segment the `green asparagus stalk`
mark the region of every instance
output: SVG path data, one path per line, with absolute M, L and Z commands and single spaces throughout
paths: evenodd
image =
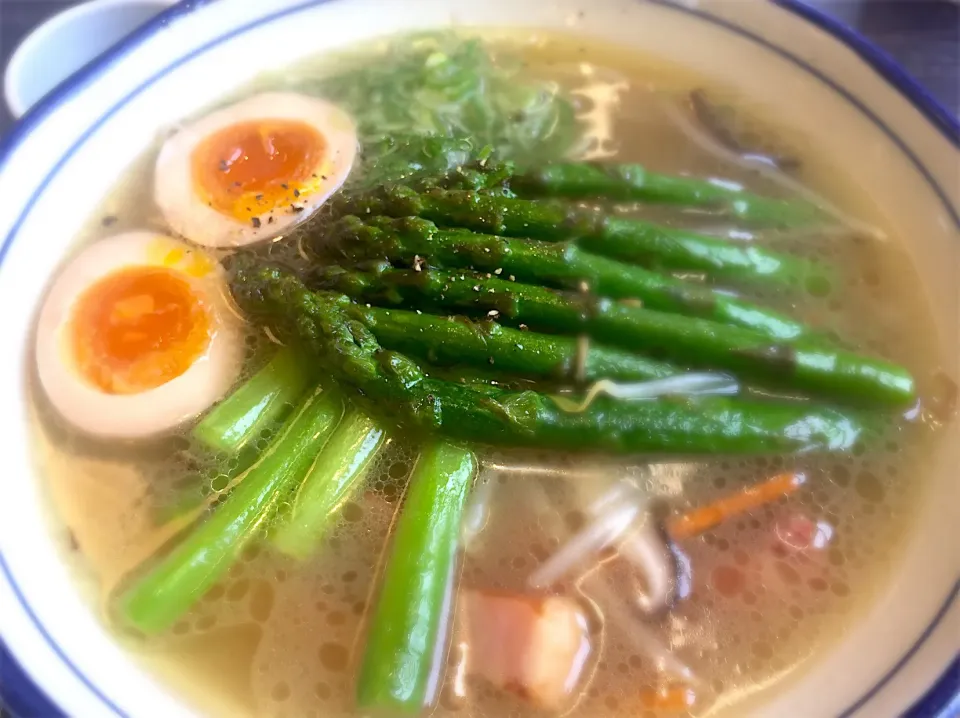
M 445 226 L 459 227 L 484 233 L 554 242 L 576 239 L 579 246 L 601 255 L 660 269 L 703 272 L 716 279 L 743 282 L 779 283 L 794 285 L 831 282 L 831 272 L 821 264 L 770 251 L 755 245 L 735 243 L 684 230 L 665 227 L 641 220 L 614 216 L 556 201 L 518 199 L 482 192 L 436 190 L 420 193 L 403 186 L 388 186 L 373 192 L 353 197 L 340 203 L 340 211 L 364 217 L 379 215 L 398 217 L 417 216 Z
M 309 373 L 296 353 L 287 348 L 281 348 L 265 366 L 204 416 L 193 429 L 193 436 L 211 449 L 232 455 L 242 448 L 253 438 L 282 418 L 285 412 L 294 405 L 306 389 L 310 378 Z
M 309 557 L 343 506 L 361 485 L 374 460 L 385 445 L 386 435 L 373 419 L 360 410 L 350 409 L 329 439 L 296 493 L 291 510 L 282 520 L 272 536 L 272 543 L 283 553 L 302 560 Z
M 461 521 L 466 498 L 477 471 L 477 460 L 471 451 L 441 440 L 427 447 L 417 462 L 393 537 L 374 612 L 369 625 L 357 688 L 357 700 L 359 709 L 415 713 L 423 708 L 437 640 L 441 634 L 445 597 L 457 580 L 456 564 Z
M 455 439 L 519 446 L 535 446 L 568 451 L 583 450 L 606 451 L 613 453 L 660 452 L 685 453 L 781 453 L 811 449 L 848 450 L 863 431 L 860 420 L 850 414 L 805 403 L 744 401 L 716 399 L 626 402 L 598 396 L 583 412 L 567 413 L 550 398 L 533 391 L 511 391 L 492 386 L 480 391 L 464 385 L 428 378 L 417 364 L 403 355 L 382 350 L 374 335 L 356 315 L 356 307 L 345 295 L 326 292 L 310 292 L 299 278 L 281 269 L 237 262 L 231 289 L 239 305 L 253 317 L 259 317 L 295 336 L 314 352 L 343 384 L 353 386 L 375 411 L 378 407 L 388 418 L 427 431 L 438 432 Z
M 725 324 L 746 327 L 778 340 L 794 339 L 810 332 L 803 324 L 783 315 L 710 289 L 586 252 L 572 244 L 558 244 L 472 233 L 466 230 L 440 230 L 430 221 L 417 218 L 390 219 L 376 216 L 362 221 L 353 215 L 338 221 L 335 233 L 342 251 L 353 260 L 377 257 L 413 261 L 418 255 L 441 267 L 471 269 L 571 289 L 588 289 L 597 294 L 617 299 L 638 299 L 651 308 L 684 315 L 704 317 Z
M 273 444 L 213 513 L 119 596 L 118 604 L 121 616 L 127 624 L 147 634 L 159 633 L 169 627 L 211 588 L 237 560 L 244 547 L 258 536 L 275 514 L 277 507 L 302 478 L 342 414 L 342 401 L 337 395 L 315 391 L 304 399 Z
M 802 341 L 786 343 L 775 341 L 759 333 L 706 320 L 663 313 L 581 294 L 566 294 L 535 286 L 464 272 L 386 269 L 373 272 L 339 270 L 325 274 L 327 286 L 362 301 L 413 306 L 452 308 L 494 316 L 502 323 L 527 325 L 534 329 L 563 333 L 586 333 L 603 342 L 640 352 L 656 352 L 692 366 L 719 368 L 734 372 L 744 382 L 815 394 L 864 405 L 902 407 L 915 400 L 914 380 L 907 370 L 892 363 Z
M 487 370 L 474 367 L 447 367 L 425 364 L 421 367 L 425 375 L 432 378 L 467 386 L 481 393 L 489 389 L 500 388 L 514 390 L 558 391 L 569 387 L 571 383 L 560 380 L 555 382 L 547 380 L 508 375 L 495 371 Z
M 443 317 L 410 311 L 359 307 L 356 312 L 384 347 L 424 357 L 431 362 L 447 365 L 469 364 L 523 376 L 535 376 L 572 381 L 593 381 L 605 378 L 624 381 L 660 378 L 676 374 L 683 371 L 673 365 L 629 352 L 592 343 L 579 348 L 577 340 L 567 337 L 522 331 L 502 326 L 492 321 L 474 322 L 462 317 Z
M 736 183 L 666 175 L 651 172 L 636 164 L 602 164 L 581 162 L 551 164 L 514 177 L 510 187 L 522 196 L 544 196 L 574 198 L 601 198 L 619 201 L 632 200 L 669 204 L 720 212 L 750 222 L 784 227 L 810 224 L 823 216 L 815 206 L 803 200 L 788 200 L 763 197 L 749 192 Z

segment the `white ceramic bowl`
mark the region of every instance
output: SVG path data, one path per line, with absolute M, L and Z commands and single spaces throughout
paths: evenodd
M 89 0 L 56 15 L 31 32 L 20 44 L 10 59 L 4 72 L 3 93 L 8 106 L 14 117 L 20 117 L 33 105 L 77 70 L 99 56 L 159 12 L 173 4 L 173 0 Z
M 910 240 L 909 251 L 922 272 L 947 353 L 943 361 L 956 375 L 960 236 L 958 154 L 960 127 L 890 62 L 855 37 L 794 1 L 540 0 L 260 0 L 194 1 L 169 9 L 37 105 L 7 139 L 0 160 L 0 335 L 8 348 L 0 354 L 0 405 L 4 466 L 0 481 L 0 625 L 4 642 L 16 663 L 63 713 L 80 716 L 188 716 L 191 710 L 128 657 L 77 593 L 57 545 L 62 542 L 28 449 L 24 378 L 32 313 L 45 283 L 89 211 L 161 127 L 199 109 L 269 67 L 281 67 L 299 57 L 378 35 L 451 24 L 514 25 L 573 30 L 660 55 L 710 76 L 737 77 L 742 89 L 782 108 L 801 131 L 816 134 L 825 150 L 854 164 L 892 225 Z M 960 553 L 959 441 L 955 424 L 923 501 L 923 518 L 909 542 L 888 558 L 896 563 L 897 577 L 875 603 L 807 673 L 778 690 L 755 695 L 756 715 L 805 718 L 898 716 L 935 683 L 956 656 L 960 634 L 960 604 L 957 600 Z M 37 715 L 56 714 L 51 704 L 34 703 L 22 710 Z M 938 689 L 941 704 L 951 700 L 948 682 Z M 0 668 L 9 676 L 15 667 L 9 657 Z M 26 690 L 8 677 L 6 690 Z

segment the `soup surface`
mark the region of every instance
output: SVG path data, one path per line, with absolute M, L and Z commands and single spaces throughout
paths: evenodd
M 479 469 L 463 511 L 450 590 L 422 650 L 434 656 L 422 691 L 425 714 L 466 716 L 643 716 L 741 714 L 758 692 L 798 674 L 850 627 L 888 581 L 918 504 L 951 396 L 921 285 L 861 179 L 818 152 L 816 138 L 795 135 L 774 107 L 656 60 L 561 36 L 494 33 L 475 38 L 444 35 L 383 41 L 336 57 L 324 56 L 256 81 L 239 99 L 268 91 L 320 97 L 353 117 L 361 149 L 344 186 L 349 192 L 384 183 L 374 146 L 383 137 L 460 134 L 525 168 L 564 157 L 603 163 L 640 163 L 652 173 L 716 179 L 716 185 L 819 205 L 828 220 L 813 227 L 768 227 L 713 210 L 676 204 L 580 199 L 577 204 L 808 260 L 834 269 L 839 281 L 783 286 L 718 281 L 717 285 L 816 328 L 823 342 L 904 365 L 916 380 L 918 401 L 892 409 L 853 407 L 878 425 L 844 450 L 718 455 L 665 450 L 644 453 L 487 446 L 480 436 L 473 447 Z M 65 419 L 48 387 L 34 378 L 36 449 L 83 588 L 134 654 L 206 712 L 234 716 L 354 716 L 378 705 L 377 671 L 370 668 L 371 632 L 379 624 L 393 541 L 415 491 L 407 486 L 426 440 L 385 406 L 361 482 L 339 497 L 326 528 L 304 552 L 278 549 L 279 524 L 296 509 L 297 493 L 277 490 L 270 508 L 230 550 L 229 569 L 202 586 L 162 631 L 128 622 L 124 599 L 195 527 L 211 521 L 251 473 L 242 470 L 274 445 L 281 421 L 263 425 L 240 452 L 211 451 L 189 419 L 150 436 L 96 437 Z M 309 213 L 308 190 L 270 180 L 272 158 L 288 152 L 285 168 L 307 184 L 317 172 L 288 158 L 325 152 L 329 124 L 306 132 L 291 113 L 272 126 L 236 125 L 202 144 L 258 198 L 294 191 L 293 214 Z M 182 327 L 169 297 L 136 286 L 107 318 L 128 333 L 141 331 L 140 311 L 159 317 L 167 338 L 150 349 L 160 371 L 182 379 L 195 354 L 176 353 L 176 333 L 216 337 L 235 332 L 242 359 L 233 386 L 255 376 L 286 337 L 268 322 L 232 320 L 230 302 L 222 330 Z M 154 200 L 160 182 L 186 182 L 157 171 L 159 146 L 138 160 L 92 219 L 80 248 L 133 229 L 175 235 L 178 230 Z M 309 274 L 317 260 L 305 249 L 328 220 L 327 206 L 271 243 L 253 237 L 251 257 Z M 592 381 L 519 379 L 511 387 L 564 395 L 571 413 Z M 738 375 L 733 390 L 763 401 L 784 401 L 803 393 L 788 386 L 752 386 Z M 195 239 L 229 267 L 241 235 L 232 247 Z M 216 201 L 234 213 L 239 190 L 221 181 Z M 247 208 L 235 220 L 258 230 L 273 223 Z M 636 539 L 646 555 L 666 547 L 670 560 L 635 558 L 627 548 Z M 708 271 L 674 272 L 696 286 L 712 286 Z M 436 375 L 450 377 L 465 367 L 449 359 Z M 329 387 L 337 381 L 321 360 L 319 380 Z M 399 711 L 395 692 L 385 712 Z M 567 656 L 567 638 L 580 646 Z M 684 513 L 712 506 L 713 514 Z

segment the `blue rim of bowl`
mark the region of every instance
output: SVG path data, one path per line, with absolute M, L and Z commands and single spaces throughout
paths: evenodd
M 824 31 L 852 50 L 929 121 L 954 147 L 960 147 L 960 122 L 910 76 L 896 61 L 854 30 L 799 0 L 771 0 L 775 5 Z M 28 111 L 0 144 L 0 171 L 13 150 L 44 120 L 65 101 L 81 92 L 99 76 L 159 31 L 215 0 L 182 0 L 175 5 L 163 11 L 98 58 L 89 63 L 49 93 Z M 911 161 L 939 197 L 956 225 L 960 228 L 960 217 L 942 189 L 906 144 L 878 117 L 854 95 L 800 58 L 761 37 L 730 22 L 701 10 L 677 4 L 672 0 L 644 0 L 648 2 L 697 17 L 759 44 L 816 77 L 842 96 L 883 131 Z M 69 158 L 99 126 L 134 97 L 172 70 L 215 46 L 261 25 L 334 0 L 307 0 L 248 23 L 210 41 L 168 65 L 122 98 L 82 134 L 50 172 L 47 179 L 55 175 Z M 0 641 L 0 656 L 4 669 L 5 689 L 17 702 L 12 708 L 45 715 L 63 715 L 57 704 L 29 679 Z M 960 660 L 958 656 L 928 691 L 904 715 L 913 718 L 948 718 L 960 702 Z M 86 676 L 65 654 L 32 611 L 0 551 L 0 568 L 25 612 L 48 644 L 77 678 L 116 715 L 127 715 L 89 680 Z M 850 717 L 877 694 L 919 650 L 945 617 L 960 591 L 958 580 L 928 626 L 896 664 L 865 694 L 838 717 Z M 47 182 L 43 182 L 26 205 L 0 249 L 1 262 L 22 222 Z
M 853 51 L 901 93 L 932 124 L 957 147 L 960 148 L 960 123 L 954 113 L 950 112 L 906 71 L 895 58 L 851 28 L 801 0 L 771 0 L 774 4 L 804 19 L 830 34 Z

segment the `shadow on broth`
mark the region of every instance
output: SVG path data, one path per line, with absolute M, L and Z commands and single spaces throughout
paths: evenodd
M 36 325 L 35 421 L 43 465 L 86 587 L 125 643 L 213 714 L 275 716 L 427 715 L 697 716 L 750 685 L 785 679 L 826 648 L 890 578 L 888 556 L 909 526 L 940 425 L 953 414 L 956 388 L 936 364 L 936 333 L 916 277 L 888 226 L 864 210 L 863 189 L 806 141 L 775 126 L 746 97 L 660 62 L 561 36 L 493 34 L 405 36 L 261 77 L 238 98 L 180 125 L 121 179 L 50 286 Z

